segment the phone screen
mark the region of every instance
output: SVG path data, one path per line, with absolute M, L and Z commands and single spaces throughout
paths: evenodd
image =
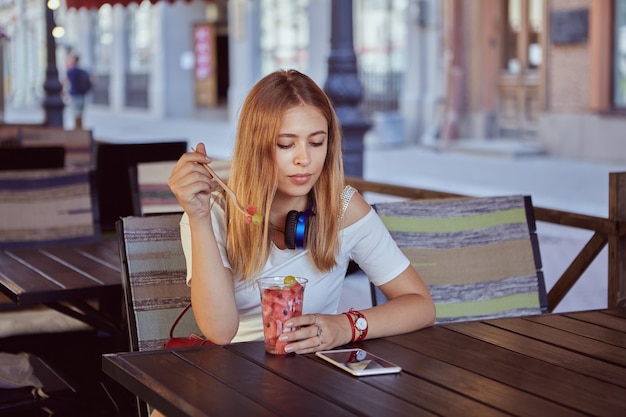
M 341 349 L 339 350 L 321 351 L 316 353 L 317 356 L 331 363 L 352 374 L 357 376 L 376 375 L 393 373 L 397 373 L 401 371 L 401 367 L 394 364 L 368 352 L 362 349 Z

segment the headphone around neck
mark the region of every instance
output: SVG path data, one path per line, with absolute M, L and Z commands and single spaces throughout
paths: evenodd
M 312 209 L 313 205 L 312 202 L 306 211 L 300 212 L 296 210 L 292 210 L 288 212 L 285 223 L 284 236 L 286 249 L 304 249 L 308 230 L 308 225 L 309 217 L 314 214 Z

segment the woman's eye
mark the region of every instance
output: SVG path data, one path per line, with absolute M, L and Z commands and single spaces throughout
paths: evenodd
M 309 144 L 313 147 L 320 147 L 324 145 L 324 141 L 319 141 L 321 142 L 312 142 Z
M 288 149 L 292 146 L 290 145 L 277 144 L 277 147 L 280 149 Z

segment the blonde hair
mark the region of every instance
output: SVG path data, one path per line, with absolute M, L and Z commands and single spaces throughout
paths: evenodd
M 277 189 L 277 168 L 274 161 L 281 119 L 286 111 L 298 105 L 305 104 L 313 106 L 320 110 L 328 122 L 328 148 L 323 171 L 311 191 L 316 214 L 309 218 L 306 246 L 315 265 L 320 271 L 330 271 L 336 264 L 336 258 L 339 248 L 340 195 L 344 185 L 344 178 L 341 145 L 341 129 L 330 100 L 320 87 L 309 77 L 295 70 L 279 70 L 264 77 L 253 87 L 242 106 L 238 127 L 237 138 L 233 155 L 229 184 L 241 201 L 255 207 L 263 216 L 263 224 L 259 226 L 246 223 L 245 218 L 230 202 L 226 202 L 227 230 L 227 249 L 229 260 L 235 274 L 243 280 L 253 279 L 261 271 L 269 256 L 271 246 L 269 220 L 270 209 Z

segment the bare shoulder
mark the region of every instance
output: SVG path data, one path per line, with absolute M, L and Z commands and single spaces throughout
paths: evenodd
M 371 209 L 370 205 L 363 197 L 359 192 L 355 192 L 352 197 L 344 214 L 342 227 L 344 228 L 349 226 L 355 223 L 366 215 Z

